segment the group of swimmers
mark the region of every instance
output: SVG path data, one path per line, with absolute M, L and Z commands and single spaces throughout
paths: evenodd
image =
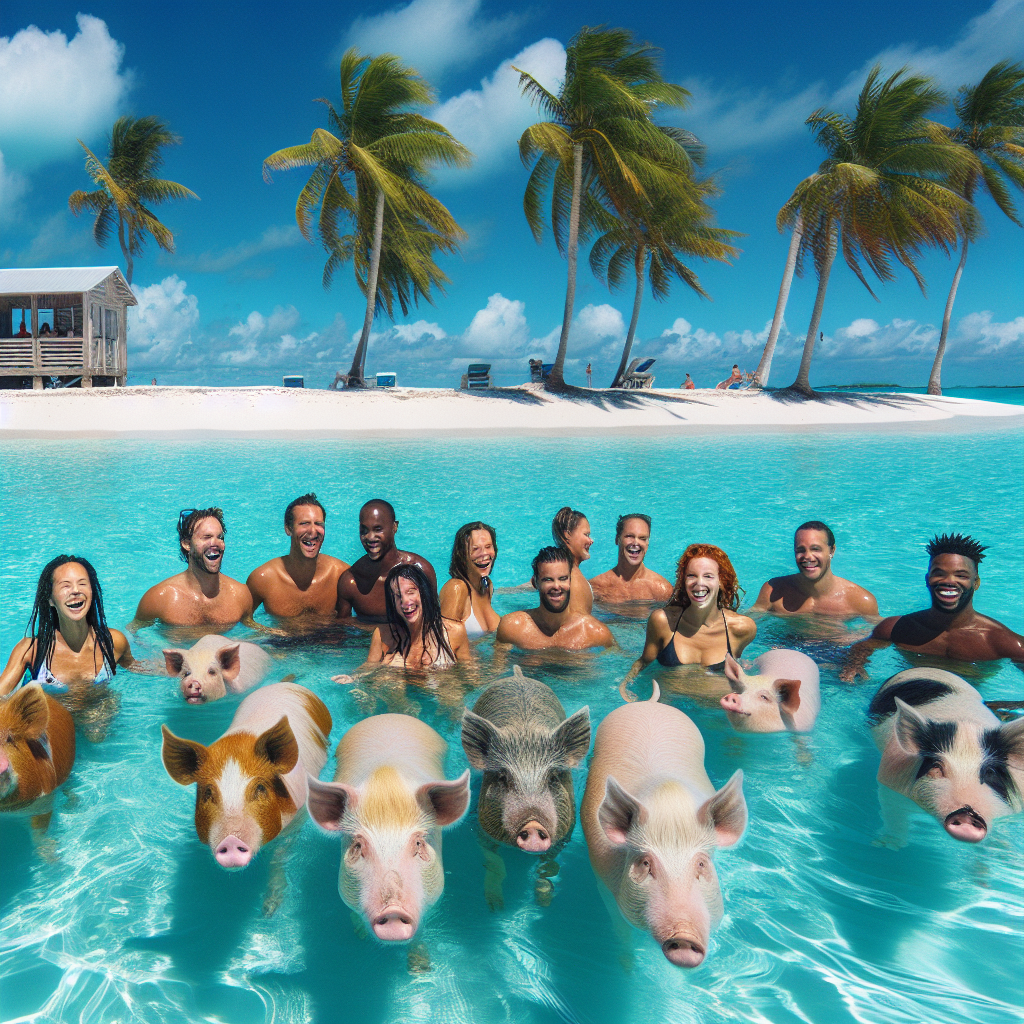
M 221 572 L 225 549 L 225 518 L 220 508 L 183 509 L 176 528 L 184 570 L 150 588 L 141 598 L 130 630 L 154 622 L 220 632 L 241 622 L 266 631 L 251 617 L 261 605 L 280 624 L 272 630 L 309 635 L 335 624 L 374 628 L 363 674 L 383 665 L 414 670 L 442 669 L 473 658 L 471 639 L 493 633 L 497 643 L 528 650 L 609 648 L 616 643 L 607 625 L 592 614 L 595 601 L 607 606 L 656 606 L 648 618 L 644 647 L 621 685 L 625 696 L 629 682 L 648 665 L 722 667 L 728 653 L 738 658 L 758 632 L 753 615 L 813 616 L 874 621 L 871 635 L 847 648 L 839 677 L 849 682 L 864 674 L 871 652 L 890 643 L 906 651 L 961 662 L 983 662 L 1007 658 L 1024 665 L 1024 638 L 973 608 L 985 548 L 962 533 L 937 536 L 927 545 L 929 608 L 879 620 L 877 601 L 868 590 L 831 572 L 836 539 L 826 523 L 811 520 L 798 527 L 793 540 L 797 572 L 766 581 L 747 616 L 739 611 L 741 589 L 730 558 L 714 544 L 690 544 L 679 560 L 674 584 L 644 565 L 651 537 L 651 517 L 639 512 L 618 517 L 616 566 L 588 580 L 580 570 L 594 544 L 586 515 L 567 506 L 557 511 L 552 524 L 553 544 L 542 548 L 533 560 L 530 586 L 537 591 L 537 607 L 501 615 L 493 608 L 492 572 L 499 552 L 496 530 L 484 522 L 469 522 L 456 531 L 446 583 L 438 591 L 436 571 L 424 557 L 396 546 L 399 525 L 393 505 L 379 498 L 365 503 L 359 513 L 359 536 L 365 554 L 351 565 L 324 553 L 326 510 L 314 493 L 290 501 L 283 516 L 289 551 L 254 570 L 243 584 Z M 16 645 L 0 678 L 0 696 L 31 680 L 58 694 L 107 683 L 119 667 L 146 671 L 133 657 L 128 637 L 105 623 L 100 582 L 87 558 L 61 554 L 42 570 L 26 636 Z

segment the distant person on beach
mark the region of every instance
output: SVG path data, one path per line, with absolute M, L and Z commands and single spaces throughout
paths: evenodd
M 601 602 L 610 604 L 637 601 L 656 601 L 660 603 L 668 601 L 673 591 L 672 583 L 643 564 L 651 541 L 651 518 L 643 513 L 632 513 L 618 517 L 615 538 L 618 547 L 618 559 L 615 567 L 591 579 L 590 584 L 596 599 Z
M 981 583 L 978 570 L 986 548 L 969 536 L 961 534 L 946 534 L 934 537 L 926 546 L 929 562 L 925 581 L 931 597 L 931 607 L 905 615 L 885 618 L 877 624 L 869 637 L 851 648 L 845 665 L 840 669 L 839 678 L 845 682 L 855 681 L 859 675 L 867 679 L 866 664 L 875 650 L 893 644 L 904 651 L 962 662 L 987 662 L 1008 658 L 1024 668 L 1024 638 L 996 620 L 980 614 L 973 607 L 973 597 Z
M 684 383 L 680 386 L 684 389 L 695 389 L 695 384 L 691 377 L 690 373 L 686 373 Z
M 457 532 L 453 544 L 449 570 L 450 578 L 440 590 L 440 612 L 446 618 L 461 622 L 471 639 L 493 632 L 497 627 L 500 617 L 491 606 L 493 587 L 490 577 L 498 552 L 495 528 L 479 521 L 462 525 Z
M 794 555 L 798 573 L 772 578 L 763 585 L 752 610 L 780 615 L 806 615 L 811 614 L 844 618 L 878 616 L 877 601 L 869 591 L 849 581 L 834 575 L 831 568 L 836 546 L 833 532 L 825 523 L 813 520 L 798 526 L 794 538 Z
M 177 526 L 180 556 L 187 564 L 186 569 L 149 589 L 140 600 L 132 627 L 159 620 L 170 625 L 196 625 L 230 627 L 244 620 L 252 620 L 253 600 L 249 590 L 244 584 L 223 574 L 221 570 L 225 547 L 225 529 L 223 513 L 219 507 L 203 509 L 185 509 L 180 513 Z
M 733 389 L 738 388 L 739 384 L 743 381 L 743 376 L 739 369 L 738 364 L 733 364 L 732 371 L 730 377 L 720 382 L 716 385 L 716 389 Z
M 290 549 L 286 555 L 275 558 L 256 569 L 249 575 L 246 584 L 252 596 L 254 610 L 262 604 L 271 615 L 285 619 L 313 616 L 322 619 L 335 619 L 338 583 L 342 574 L 349 568 L 348 564 L 321 551 L 324 542 L 326 513 L 315 493 L 310 492 L 294 499 L 287 506 L 284 513 L 284 532 L 290 539 Z
M 594 598 L 591 586 L 578 566 L 590 558 L 590 549 L 593 544 L 589 522 L 582 512 L 566 506 L 558 510 L 552 522 L 551 532 L 554 542 L 565 549 L 572 557 L 572 610 L 588 614 L 592 611 Z
M 151 382 L 151 386 L 156 386 L 157 384 L 157 379 L 154 377 Z
M 401 551 L 395 546 L 395 537 L 399 526 L 393 506 L 383 499 L 373 499 L 362 506 L 359 515 L 359 531 L 360 541 L 366 553 L 340 575 L 335 599 L 338 618 L 356 617 L 360 621 L 368 623 L 383 623 L 386 619 L 386 594 L 385 583 L 388 573 L 399 564 L 413 564 L 419 566 L 436 589 L 436 575 L 432 566 L 425 558 L 414 553 Z
M 588 362 L 586 369 L 587 384 L 588 388 L 592 387 L 592 368 L 590 363 Z
M 543 548 L 534 559 L 532 581 L 539 594 L 539 608 L 513 612 L 502 617 L 497 630 L 496 641 L 529 650 L 552 648 L 579 650 L 595 647 L 609 647 L 614 645 L 614 639 L 606 626 L 591 615 L 573 610 L 570 606 L 572 571 L 572 556 L 561 546 Z

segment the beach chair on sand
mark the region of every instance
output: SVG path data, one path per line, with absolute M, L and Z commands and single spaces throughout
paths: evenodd
M 545 364 L 539 359 L 529 359 L 531 383 L 542 383 L 548 379 L 553 368 L 553 364 Z
M 469 364 L 467 373 L 462 375 L 461 386 L 462 389 L 486 389 L 493 386 L 491 376 L 489 372 L 491 364 L 478 364 Z
M 618 387 L 625 389 L 647 389 L 652 387 L 655 379 L 654 375 L 648 371 L 656 360 L 651 358 L 642 360 L 638 359 L 632 360 L 622 377 Z

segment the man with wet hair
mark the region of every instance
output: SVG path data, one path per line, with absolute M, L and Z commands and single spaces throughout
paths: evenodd
M 673 588 L 669 581 L 646 566 L 645 557 L 649 547 L 651 532 L 651 517 L 643 513 L 630 513 L 617 518 L 615 540 L 618 547 L 618 559 L 615 567 L 591 579 L 590 583 L 596 599 L 602 603 L 615 604 L 639 601 L 665 603 L 671 596 Z
M 140 600 L 131 628 L 158 620 L 170 625 L 197 625 L 228 628 L 243 620 L 251 621 L 253 606 L 251 594 L 245 585 L 223 574 L 221 570 L 225 547 L 225 529 L 223 512 L 219 507 L 184 509 L 179 515 L 177 526 L 180 556 L 188 564 L 184 571 L 150 588 Z
M 496 641 L 529 650 L 552 648 L 579 650 L 595 647 L 609 647 L 614 645 L 614 639 L 606 626 L 591 615 L 570 609 L 572 555 L 562 546 L 550 546 L 542 549 L 534 559 L 532 581 L 539 594 L 539 608 L 509 613 L 502 617 L 497 628 Z
M 824 522 L 813 520 L 799 525 L 794 536 L 794 555 L 798 573 L 772 578 L 763 585 L 752 610 L 780 615 L 819 615 L 846 619 L 858 617 L 873 617 L 878 615 L 877 601 L 870 592 L 850 581 L 834 575 L 831 568 L 836 546 L 833 532 Z
M 263 604 L 267 612 L 278 618 L 294 620 L 334 620 L 336 616 L 337 590 L 340 577 L 350 567 L 346 563 L 321 551 L 325 536 L 326 511 L 314 492 L 296 498 L 287 505 L 284 515 L 284 532 L 290 539 L 290 549 L 286 555 L 275 558 L 256 569 L 249 575 L 246 584 L 252 596 L 254 609 Z
M 931 597 L 931 607 L 905 615 L 886 618 L 878 623 L 869 637 L 851 648 L 846 663 L 840 671 L 839 678 L 848 683 L 860 676 L 867 678 L 866 665 L 874 651 L 891 643 L 905 651 L 962 662 L 987 662 L 1008 658 L 1024 668 L 1024 638 L 997 621 L 979 613 L 973 608 L 973 598 L 981 583 L 978 570 L 986 548 L 969 536 L 961 534 L 945 534 L 934 538 L 926 545 L 929 561 L 925 582 Z
M 436 589 L 436 574 L 430 563 L 424 558 L 414 553 L 399 550 L 394 543 L 399 526 L 393 506 L 383 499 L 373 499 L 362 506 L 359 515 L 359 529 L 360 541 L 366 553 L 339 576 L 336 591 L 336 610 L 339 618 L 357 617 L 360 622 L 376 624 L 386 622 L 385 580 L 391 569 L 400 564 L 415 564 L 423 571 Z

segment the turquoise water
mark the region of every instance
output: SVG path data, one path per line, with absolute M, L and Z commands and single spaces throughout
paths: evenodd
M 289 887 L 276 914 L 262 916 L 273 846 L 243 873 L 223 873 L 193 834 L 193 795 L 168 779 L 160 763 L 160 727 L 209 743 L 227 726 L 236 702 L 185 707 L 170 680 L 118 672 L 121 707 L 103 743 L 80 738 L 74 774 L 57 798 L 46 858 L 35 852 L 25 818 L 0 816 L 0 1016 L 5 1021 L 400 1022 L 786 1022 L 1004 1022 L 1021 1018 L 1024 817 L 1000 820 L 980 847 L 956 844 L 930 816 L 913 813 L 909 845 L 897 852 L 871 845 L 880 827 L 875 779 L 878 757 L 862 720 L 874 686 L 906 663 L 892 650 L 874 656 L 870 685 L 843 687 L 829 666 L 835 648 L 819 638 L 810 649 L 822 663 L 823 712 L 808 738 L 739 736 L 710 699 L 671 694 L 706 736 L 708 773 L 718 786 L 742 766 L 752 825 L 741 845 L 716 857 L 727 911 L 702 968 L 685 974 L 667 963 L 649 936 L 634 934 L 632 970 L 625 970 L 578 828 L 562 853 L 551 906 L 533 900 L 535 859 L 506 851 L 505 909 L 492 914 L 484 903 L 482 862 L 470 818 L 445 835 L 445 895 L 420 932 L 432 969 L 411 974 L 406 951 L 360 939 L 337 893 L 338 845 L 307 822 L 283 857 Z M 971 434 L 557 439 L 164 443 L 117 441 L 0 444 L 1 647 L 5 655 L 23 632 L 40 566 L 69 547 L 95 561 L 113 625 L 125 625 L 145 587 L 179 569 L 173 524 L 181 506 L 221 504 L 228 522 L 226 572 L 238 579 L 284 548 L 280 511 L 294 495 L 313 488 L 329 508 L 326 550 L 351 561 L 358 552 L 355 511 L 370 496 L 390 497 L 399 511 L 401 545 L 431 558 L 442 577 L 455 527 L 478 517 L 499 530 L 498 587 L 521 583 L 558 507 L 568 502 L 589 514 L 595 539 L 588 576 L 612 564 L 614 519 L 623 511 L 646 510 L 655 518 L 649 565 L 667 575 L 687 542 L 710 540 L 730 552 L 751 602 L 764 578 L 790 569 L 791 528 L 807 517 L 824 518 L 838 534 L 836 571 L 873 589 L 885 614 L 923 604 L 924 542 L 935 531 L 967 529 L 992 546 L 976 605 L 1024 633 L 1024 441 L 1013 432 Z M 328 681 L 362 662 L 369 637 L 361 634 L 332 649 L 279 651 L 275 674 L 291 673 L 325 699 L 334 717 L 332 746 L 369 707 L 413 708 L 450 740 L 450 775 L 464 768 L 450 689 L 439 695 L 386 681 L 364 701 Z M 643 621 L 607 616 L 620 651 L 521 661 L 555 688 L 569 711 L 588 703 L 595 722 L 619 703 L 616 686 L 642 643 Z M 1024 698 L 1024 674 L 1004 663 L 977 677 L 985 697 Z M 794 642 L 779 622 L 768 620 L 747 654 Z M 136 656 L 153 657 L 167 640 L 150 628 L 135 640 Z M 490 641 L 479 647 L 479 678 L 490 679 Z M 501 610 L 527 605 L 528 594 L 500 595 Z

